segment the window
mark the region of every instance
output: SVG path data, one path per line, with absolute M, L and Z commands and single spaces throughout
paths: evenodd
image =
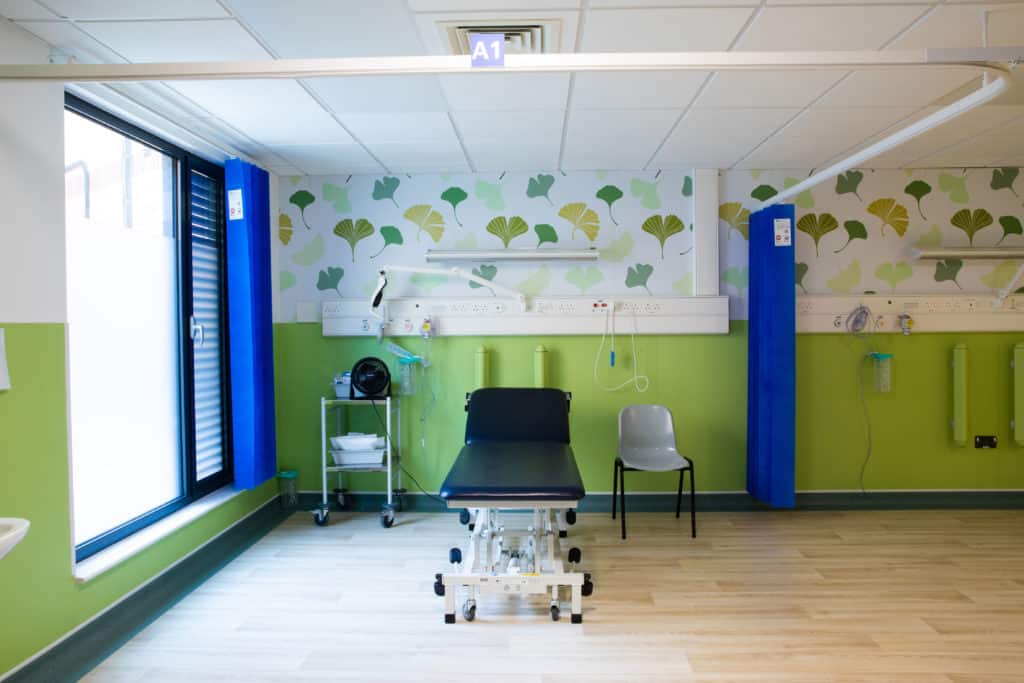
M 65 128 L 69 399 L 74 544 L 79 561 L 227 483 L 232 479 L 228 426 L 224 264 L 223 170 L 69 95 L 66 100 Z

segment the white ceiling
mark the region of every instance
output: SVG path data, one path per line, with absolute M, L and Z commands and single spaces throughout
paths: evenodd
M 949 70 L 702 72 L 660 72 L 373 77 L 113 85 L 117 93 L 210 141 L 226 153 L 243 153 L 280 174 L 374 173 L 715 167 L 808 169 L 819 167 L 928 112 L 978 81 L 975 71 Z M 1024 0 L 981 3 L 973 0 L 665 0 L 377 0 L 373 2 L 297 0 L 0 0 L 0 14 L 82 62 L 182 61 L 447 54 L 438 20 L 553 21 L 560 38 L 553 51 L 607 52 L 628 51 L 894 49 L 982 46 L 981 14 L 988 8 L 988 44 L 1001 47 L 1024 43 Z M 1010 95 L 908 143 L 870 164 L 876 167 L 990 165 L 1024 165 L 1024 86 L 1022 82 Z

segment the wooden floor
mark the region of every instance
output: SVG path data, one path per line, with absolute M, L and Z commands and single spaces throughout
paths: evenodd
M 482 681 L 491 682 L 798 681 L 918 681 L 923 682 L 1024 681 L 1024 511 L 709 513 L 699 516 L 699 539 L 689 539 L 686 520 L 663 514 L 631 514 L 629 541 L 620 541 L 615 523 L 606 515 L 582 515 L 569 540 L 583 549 L 583 563 L 594 576 L 595 594 L 586 600 L 583 625 L 550 621 L 546 601 L 499 597 L 481 600 L 476 623 L 442 624 L 443 601 L 431 591 L 434 572 L 445 570 L 447 548 L 464 540 L 464 529 L 451 514 L 404 514 L 390 531 L 380 528 L 375 515 L 333 516 L 329 528 L 314 528 L 307 513 L 293 516 L 129 642 L 86 678 L 90 681 Z

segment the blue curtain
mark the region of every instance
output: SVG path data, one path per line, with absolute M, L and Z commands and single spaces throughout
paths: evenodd
M 276 475 L 276 461 L 272 331 L 272 302 L 270 252 L 269 179 L 266 171 L 237 159 L 225 163 L 225 182 L 227 214 L 226 254 L 231 417 L 235 486 L 250 490 Z
M 794 205 L 775 205 L 751 214 L 749 225 L 749 289 L 747 491 L 757 499 L 776 508 L 792 508 L 795 504 L 795 272 L 793 240 L 795 236 Z

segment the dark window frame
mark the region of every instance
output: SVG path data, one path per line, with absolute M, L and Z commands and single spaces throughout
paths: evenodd
M 70 93 L 65 93 L 65 109 L 158 151 L 174 159 L 173 190 L 173 220 L 176 233 L 178 286 L 177 305 L 179 332 L 178 347 L 181 433 L 180 474 L 183 485 L 182 495 L 143 514 L 75 546 L 75 561 L 81 561 L 234 481 L 231 429 L 230 381 L 228 352 L 227 297 L 223 286 L 220 299 L 220 318 L 222 337 L 221 361 L 223 394 L 222 401 L 223 447 L 224 459 L 222 471 L 196 482 L 193 346 L 189 334 L 189 318 L 192 313 L 192 241 L 191 218 L 191 173 L 196 172 L 213 179 L 219 186 L 219 226 L 226 233 L 226 222 L 224 208 L 224 171 L 222 166 L 201 158 Z M 219 256 L 222 279 L 226 271 L 226 250 L 220 249 Z

